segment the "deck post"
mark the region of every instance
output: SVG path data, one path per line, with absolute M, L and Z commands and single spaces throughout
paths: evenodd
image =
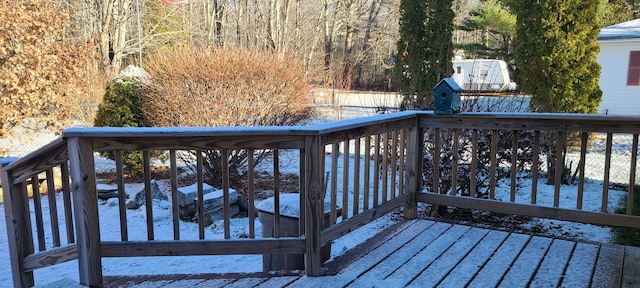
M 417 200 L 416 196 L 422 185 L 421 183 L 422 175 L 422 162 L 423 154 L 422 150 L 423 144 L 423 129 L 419 125 L 419 118 L 416 116 L 416 121 L 414 126 L 408 129 L 406 151 L 405 180 L 404 193 L 412 196 L 408 198 L 409 200 L 405 203 L 404 214 L 405 219 L 417 219 Z
M 324 170 L 322 166 L 322 156 L 321 137 L 317 136 L 305 136 L 304 163 L 305 167 L 304 172 L 304 182 L 305 188 L 302 193 L 305 193 L 304 210 L 305 215 L 304 220 L 306 249 L 305 256 L 305 271 L 307 276 L 321 276 L 321 267 L 322 263 L 321 254 L 321 232 L 323 225 L 324 217 L 323 208 L 324 200 L 322 179 Z
M 0 166 L 0 171 L 4 201 L 5 216 L 9 248 L 12 278 L 14 287 L 30 287 L 34 286 L 34 279 L 33 272 L 24 272 L 24 258 L 28 255 L 34 252 L 31 223 L 28 202 L 27 185 L 25 181 L 13 184 L 9 175 L 10 171 L 4 171 Z
M 101 243 L 98 216 L 96 181 L 92 139 L 74 137 L 68 139 L 68 146 L 70 166 L 72 180 L 73 202 L 74 206 L 77 237 L 78 263 L 80 284 L 93 287 L 102 285 Z

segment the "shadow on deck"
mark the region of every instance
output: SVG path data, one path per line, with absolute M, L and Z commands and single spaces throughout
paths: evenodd
M 620 245 L 570 241 L 531 234 L 514 233 L 430 220 L 411 220 L 401 222 L 383 231 L 373 238 L 325 264 L 323 268 L 324 277 L 308 277 L 294 273 L 212 274 L 178 275 L 151 275 L 131 277 L 105 276 L 105 287 L 386 287 L 614 287 L 640 287 L 640 248 Z

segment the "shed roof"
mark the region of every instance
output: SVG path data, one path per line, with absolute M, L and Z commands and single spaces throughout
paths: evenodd
M 598 40 L 606 40 L 629 39 L 640 39 L 640 18 L 625 22 L 616 24 L 602 28 L 598 36 Z

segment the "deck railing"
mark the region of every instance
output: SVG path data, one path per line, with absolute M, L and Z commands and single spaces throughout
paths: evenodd
M 640 228 L 640 217 L 632 215 L 640 118 L 554 114 L 497 114 L 467 113 L 443 116 L 427 112 L 408 111 L 359 119 L 302 127 L 136 128 L 78 128 L 65 130 L 62 138 L 1 169 L 14 286 L 34 286 L 33 270 L 77 259 L 81 285 L 102 285 L 102 257 L 174 256 L 245 254 L 305 254 L 305 273 L 313 277 L 321 274 L 321 247 L 341 236 L 391 211 L 403 209 L 406 218 L 417 218 L 419 202 L 612 226 Z M 144 161 L 142 170 L 146 202 L 151 203 L 152 155 L 168 155 L 170 176 L 170 193 L 173 235 L 161 235 L 155 232 L 153 220 L 147 222 L 145 239 L 133 239 L 128 232 L 123 156 L 125 151 L 142 151 Z M 198 235 L 192 239 L 181 234 L 178 201 L 178 155 L 202 155 L 202 151 L 214 151 L 220 155 L 220 175 L 206 175 L 202 156 L 193 159 L 198 195 L 197 208 L 199 219 L 204 219 L 204 181 L 207 176 L 220 179 L 224 202 L 222 217 L 224 239 L 206 238 L 204 221 L 198 222 Z M 114 151 L 120 226 L 120 239 L 108 239 L 101 232 L 94 154 L 102 151 Z M 263 238 L 255 235 L 255 204 L 256 160 L 266 150 L 273 163 L 268 169 L 273 178 L 274 215 L 273 220 L 274 238 Z M 248 213 L 248 237 L 234 237 L 230 232 L 230 157 L 239 154 L 247 155 L 247 174 L 240 176 L 247 183 Z M 616 134 L 630 135 L 633 144 L 625 149 L 628 160 L 628 204 L 626 214 L 612 214 L 613 204 L 608 202 L 613 141 Z M 280 237 L 280 197 L 285 191 L 280 191 L 280 171 L 285 166 L 296 166 L 299 177 L 299 227 L 303 234 L 298 237 Z M 566 147 L 578 147 L 577 168 L 569 172 L 577 177 L 575 206 L 563 204 L 560 189 L 567 169 L 555 169 L 553 199 L 542 199 L 537 187 L 539 170 L 548 174 L 542 154 L 555 151 L 555 164 L 546 167 L 564 167 L 573 152 Z M 585 188 L 589 144 L 595 133 L 606 133 L 601 192 Z M 49 188 L 47 196 L 49 212 L 43 211 L 39 190 L 33 189 L 33 209 L 29 205 L 28 182 L 35 188 L 43 171 Z M 594 211 L 581 206 L 585 193 L 600 193 L 602 204 Z M 58 167 L 62 170 L 62 194 L 57 198 L 51 170 Z M 518 188 L 518 181 L 523 177 L 532 177 L 531 191 Z M 153 219 L 153 205 L 145 205 L 145 219 Z M 58 204 L 66 207 L 58 222 Z M 283 163 L 279 156 L 284 154 L 294 162 Z M 329 211 L 329 223 L 325 226 L 324 211 Z M 51 231 L 52 238 L 45 238 L 45 229 Z M 496 191 L 506 189 L 506 196 Z M 330 207 L 323 207 L 325 198 Z M 35 216 L 35 228 L 30 218 Z M 34 251 L 35 241 L 39 251 Z

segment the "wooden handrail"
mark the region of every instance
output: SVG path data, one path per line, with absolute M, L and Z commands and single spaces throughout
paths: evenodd
M 301 127 L 266 127 L 74 128 L 65 130 L 61 138 L 1 169 L 14 285 L 19 286 L 34 286 L 32 270 L 78 258 L 81 283 L 87 285 L 102 285 L 101 257 L 124 257 L 134 254 L 142 256 L 161 255 L 198 255 L 248 253 L 305 253 L 305 272 L 310 276 L 321 275 L 321 248 L 337 238 L 385 214 L 403 207 L 406 219 L 417 218 L 417 202 L 598 224 L 640 228 L 640 217 L 632 215 L 633 203 L 628 204 L 626 215 L 609 213 L 606 202 L 599 211 L 582 211 L 585 177 L 584 164 L 578 168 L 578 201 L 575 208 L 559 208 L 559 183 L 551 207 L 539 205 L 542 200 L 533 184 L 530 203 L 519 203 L 516 172 L 506 173 L 511 185 L 507 200 L 496 201 L 495 190 L 499 181 L 495 173 L 501 169 L 495 155 L 499 153 L 511 153 L 504 165 L 513 167 L 519 162 L 516 145 L 529 140 L 534 156 L 531 169 L 537 171 L 545 133 L 551 133 L 562 140 L 555 143 L 555 149 L 563 150 L 566 135 L 580 135 L 580 159 L 584 162 L 590 133 L 632 134 L 634 139 L 629 170 L 629 200 L 634 193 L 636 163 L 640 118 L 569 114 L 464 113 L 453 115 L 436 115 L 428 111 L 406 111 L 365 118 Z M 249 156 L 262 149 L 296 152 L 300 168 L 300 236 L 257 240 L 253 223 L 249 224 L 249 239 L 229 239 L 229 170 L 224 168 L 221 173 L 224 199 L 225 240 L 208 240 L 201 232 L 199 239 L 187 239 L 179 233 L 176 154 L 185 151 L 216 150 L 224 156 L 235 151 L 245 151 Z M 119 240 L 103 241 L 100 235 L 94 161 L 94 152 L 115 151 L 117 167 L 119 205 L 124 206 L 123 151 L 141 150 L 144 154 L 145 195 L 150 201 L 150 151 L 163 150 L 170 152 L 171 190 L 174 232 L 171 240 L 157 240 L 152 225 L 147 228 L 148 241 L 130 240 L 126 228 L 126 210 L 120 206 L 122 234 Z M 463 178 L 446 176 L 439 163 L 447 159 L 456 162 L 451 167 L 456 170 L 480 164 L 477 158 L 463 159 L 457 154 L 449 159 L 442 155 L 444 144 L 450 141 L 441 135 L 449 130 L 456 140 L 467 132 L 470 144 L 467 148 L 456 142 L 451 145 L 452 149 L 463 151 L 464 155 L 475 155 L 485 148 L 491 155 L 488 199 L 479 199 L 476 191 L 483 183 L 469 182 L 470 195 L 424 187 L 424 161 L 435 161 L 438 167 L 428 180 L 437 183 L 449 180 L 453 187 L 459 186 Z M 26 181 L 37 179 L 42 171 L 49 182 L 52 168 L 62 168 L 63 204 L 66 233 L 60 233 L 58 227 L 30 226 Z M 532 131 L 533 139 L 514 136 L 507 148 L 497 146 L 497 131 Z M 49 227 L 55 235 L 51 243 L 33 240 Z M 610 138 L 606 142 L 605 167 L 610 167 L 612 155 Z M 436 155 L 428 160 L 426 146 L 435 146 Z M 250 170 L 246 178 L 251 184 L 255 179 L 255 171 Z M 202 164 L 198 169 L 198 186 L 202 185 Z M 281 216 L 276 208 L 274 223 L 279 226 Z M 341 164 L 343 168 L 358 170 L 352 174 L 337 168 Z M 471 168 L 470 177 L 474 180 L 479 172 Z M 323 199 L 329 199 L 332 207 L 324 207 Z M 248 197 L 254 199 L 256 191 L 251 188 Z M 324 218 L 326 210 L 331 224 L 327 226 Z M 610 183 L 609 174 L 604 174 L 604 183 Z M 145 216 L 153 218 L 153 211 L 148 209 Z M 599 192 L 606 198 L 608 186 Z M 44 251 L 35 252 L 34 242 Z M 486 139 L 481 138 L 485 131 L 491 135 Z M 552 176 L 558 180 L 562 170 Z M 277 160 L 272 172 L 278 172 Z M 539 173 L 532 173 L 532 179 L 537 179 Z M 276 183 L 276 197 L 281 194 Z M 200 230 L 204 232 L 204 224 L 198 224 Z M 248 211 L 254 211 L 253 200 Z M 249 158 L 250 167 L 255 159 Z M 199 187 L 199 199 L 203 196 Z

